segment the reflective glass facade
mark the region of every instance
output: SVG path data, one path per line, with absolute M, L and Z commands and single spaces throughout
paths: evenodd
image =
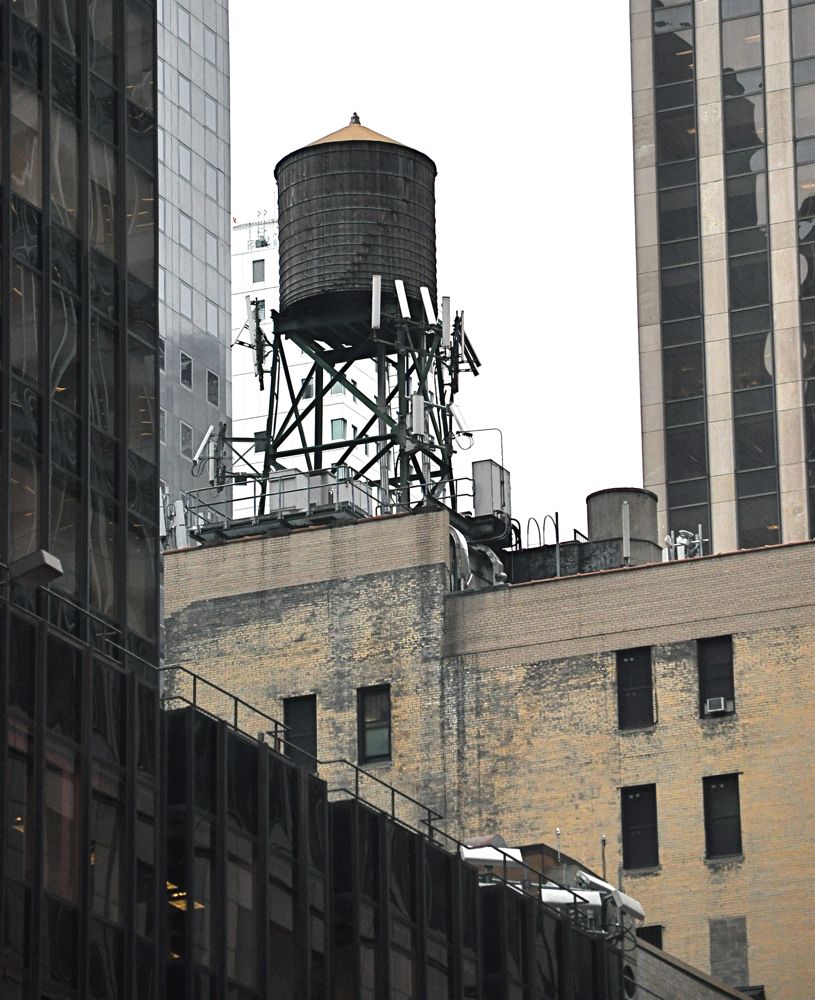
M 776 412 L 767 170 L 762 17 L 755 4 L 741 6 L 722 0 L 721 46 L 728 268 L 731 372 L 736 485 L 737 540 L 739 548 L 750 548 L 781 541 L 776 432 Z
M 694 46 L 694 15 L 692 3 L 669 7 L 655 0 L 653 17 L 656 154 L 659 214 L 658 219 L 665 440 L 665 457 L 669 530 L 696 530 L 700 523 L 706 538 L 710 533 L 710 508 L 706 427 L 705 372 L 699 208 Z
M 2 6 L 2 135 L 6 138 L 2 163 L 2 368 L 0 372 L 1 478 L 9 500 L 0 517 L 0 559 L 8 563 L 39 547 L 58 555 L 65 571 L 53 588 L 110 623 L 120 642 L 147 659 L 154 658 L 157 640 L 157 376 L 156 243 L 155 10 L 144 2 L 31 2 Z
M 702 529 L 705 553 L 801 540 L 812 537 L 812 446 L 811 415 L 802 398 L 812 370 L 805 276 L 796 282 L 795 246 L 807 246 L 806 183 L 813 152 L 811 39 L 809 1 L 769 7 L 758 0 L 652 0 L 648 14 L 639 3 L 631 3 L 635 162 L 644 485 L 659 495 L 659 532 Z M 791 203 L 794 170 L 798 171 L 799 236 Z M 806 272 L 807 251 L 802 249 L 800 267 Z
M 27 0 L 0 5 L 0 570 L 0 740 L 5 809 L 0 841 L 3 862 L 0 883 L 0 996 L 65 1000 L 160 997 L 159 815 L 154 774 L 159 760 L 156 685 L 158 590 L 157 300 L 155 7 L 144 0 Z M 41 547 L 61 559 L 63 572 L 46 593 L 10 583 L 7 565 Z

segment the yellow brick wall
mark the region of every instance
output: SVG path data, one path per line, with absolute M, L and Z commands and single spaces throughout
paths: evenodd
M 815 544 L 807 543 L 670 564 L 621 570 L 462 595 L 447 594 L 448 527 L 445 513 L 373 521 L 167 555 L 165 562 L 169 660 L 177 659 L 280 718 L 283 696 L 317 694 L 319 754 L 356 759 L 356 688 L 388 681 L 392 686 L 394 760 L 371 770 L 446 814 L 448 830 L 461 836 L 498 831 L 511 843 L 553 842 L 559 825 L 563 850 L 599 871 L 601 834 L 608 834 L 608 873 L 614 882 L 620 862 L 620 786 L 655 782 L 657 787 L 661 869 L 654 875 L 625 875 L 624 887 L 643 902 L 649 923 L 664 923 L 666 949 L 705 971 L 709 969 L 708 918 L 746 915 L 751 983 L 765 982 L 772 1000 L 800 1000 L 810 994 L 809 957 L 815 945 L 807 914 L 813 876 L 815 648 L 814 643 Z M 739 771 L 744 861 L 715 867 L 704 862 L 702 777 Z M 652 730 L 620 733 L 616 724 L 615 650 L 652 645 L 657 723 Z M 737 714 L 729 719 L 699 720 L 695 639 L 722 634 L 733 634 Z

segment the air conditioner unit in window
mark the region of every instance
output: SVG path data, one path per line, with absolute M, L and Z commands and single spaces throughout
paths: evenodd
M 708 715 L 726 712 L 728 710 L 725 698 L 721 697 L 706 698 L 705 705 L 705 714 Z

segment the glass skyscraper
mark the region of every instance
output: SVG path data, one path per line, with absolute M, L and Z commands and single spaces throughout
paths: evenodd
M 2 349 L 0 367 L 0 726 L 4 818 L 0 833 L 2 868 L 0 919 L 0 994 L 5 998 L 149 998 L 156 995 L 159 972 L 158 804 L 153 781 L 158 757 L 157 693 L 158 577 L 157 292 L 156 9 L 144 0 L 19 0 L 0 4 L 0 133 Z M 60 559 L 63 572 L 48 591 L 27 589 L 12 581 L 8 565 L 41 548 Z
M 809 0 L 695 0 L 631 0 L 635 167 L 644 484 L 658 494 L 661 532 L 702 529 L 708 553 L 811 538 L 815 521 L 815 406 L 804 398 L 805 382 L 810 395 L 814 368 L 811 262 L 812 196 L 808 193 L 815 156 L 815 5 Z

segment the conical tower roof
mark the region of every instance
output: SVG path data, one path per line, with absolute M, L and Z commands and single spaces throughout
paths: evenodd
M 348 125 L 309 144 L 311 146 L 327 143 L 353 141 L 372 141 L 400 145 L 404 144 L 376 132 L 362 125 L 356 111 L 352 116 Z

